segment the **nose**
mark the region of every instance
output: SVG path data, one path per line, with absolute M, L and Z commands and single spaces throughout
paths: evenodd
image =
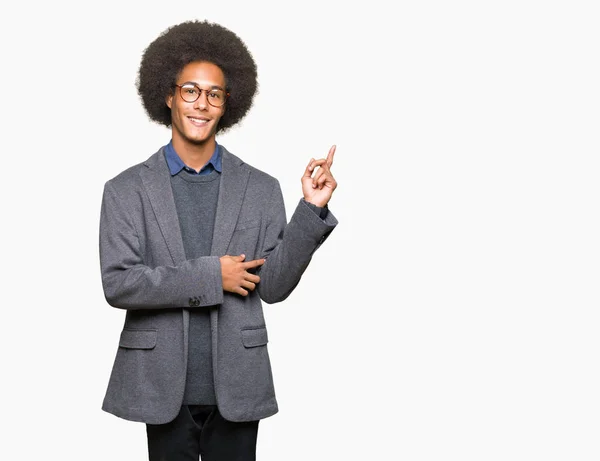
M 208 99 L 207 101 L 208 95 L 208 91 L 201 89 L 200 90 L 200 94 L 198 98 L 194 103 L 194 108 L 203 109 L 205 109 L 208 105 Z

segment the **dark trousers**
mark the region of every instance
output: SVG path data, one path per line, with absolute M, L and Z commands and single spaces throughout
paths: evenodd
M 177 417 L 169 423 L 158 425 L 146 424 L 148 441 L 149 461 L 216 461 L 255 461 L 258 426 L 259 421 L 245 422 L 231 422 L 224 419 L 215 405 L 183 405 Z

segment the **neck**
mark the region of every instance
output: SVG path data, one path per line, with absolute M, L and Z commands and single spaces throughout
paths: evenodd
M 209 161 L 216 147 L 216 142 L 214 137 L 200 144 L 183 143 L 179 138 L 173 137 L 172 142 L 175 150 L 183 162 L 188 166 L 198 171 Z

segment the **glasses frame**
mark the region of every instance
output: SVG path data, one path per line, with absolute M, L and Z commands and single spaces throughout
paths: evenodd
M 196 83 L 192 82 L 184 82 L 182 85 L 176 84 L 174 86 L 179 88 L 179 94 L 182 100 L 187 103 L 195 103 L 201 96 L 203 91 L 205 92 L 207 101 L 210 106 L 219 108 L 224 106 L 231 94 L 223 88 L 218 86 L 213 86 L 207 89 L 200 88 Z M 225 95 L 224 101 L 222 105 L 218 106 L 211 103 L 210 98 L 208 98 L 208 94 L 211 90 L 215 90 L 215 89 L 223 91 Z M 198 96 L 194 101 L 189 101 L 184 98 L 182 92 L 185 85 L 191 85 L 195 87 L 198 91 Z

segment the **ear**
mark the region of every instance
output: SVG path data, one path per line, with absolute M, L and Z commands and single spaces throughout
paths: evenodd
M 172 93 L 168 95 L 165 101 L 167 106 L 171 109 L 172 107 L 172 103 L 173 95 Z

